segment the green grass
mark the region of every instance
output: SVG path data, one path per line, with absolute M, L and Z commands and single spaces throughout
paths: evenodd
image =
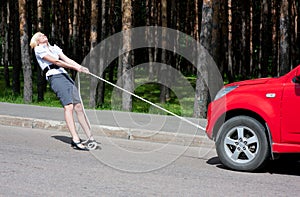
M 0 89 L 3 91 L 0 91 L 0 102 L 4 102 L 20 104 L 24 104 L 23 95 L 23 83 L 22 79 L 21 80 L 21 90 L 20 88 L 21 94 L 19 95 L 15 95 L 11 87 L 6 87 L 3 74 L 3 67 L 0 67 Z M 57 107 L 61 107 L 61 105 L 55 94 L 47 87 L 47 90 L 44 95 L 44 101 L 38 101 L 37 96 L 37 87 L 35 81 L 35 77 L 36 78 L 34 75 L 33 84 L 34 82 L 33 89 L 33 101 L 29 104 L 43 106 Z M 9 67 L 10 73 L 10 80 L 12 77 L 12 67 Z M 20 78 L 23 78 L 21 74 Z M 12 83 L 13 82 L 9 83 L 12 84 Z
M 0 88 L 4 91 L 0 91 L 0 102 L 4 102 L 20 104 L 24 104 L 23 95 L 23 89 L 21 89 L 21 94 L 19 95 L 14 95 L 14 94 L 11 88 L 9 88 L 3 87 L 3 83 L 4 82 L 0 81 Z M 39 102 L 37 98 L 37 93 L 38 92 L 34 91 L 33 96 L 33 102 L 29 104 L 43 106 L 57 107 L 61 107 L 61 105 L 55 94 L 51 91 L 49 89 L 46 93 L 45 91 L 44 100 Z

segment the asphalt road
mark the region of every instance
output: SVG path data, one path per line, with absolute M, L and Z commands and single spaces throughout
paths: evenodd
M 65 132 L 4 126 L 0 126 L 0 196 L 126 196 L 300 196 L 300 162 L 287 160 L 272 162 L 264 171 L 257 173 L 244 173 L 227 170 L 220 164 L 213 147 L 187 147 L 175 145 L 145 142 L 101 137 L 95 137 L 100 143 L 100 149 L 90 152 L 76 151 L 71 148 L 69 135 Z

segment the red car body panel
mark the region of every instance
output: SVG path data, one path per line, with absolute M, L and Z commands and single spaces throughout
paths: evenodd
M 299 66 L 280 78 L 265 78 L 238 82 L 226 85 L 225 87 L 234 86 L 238 86 L 238 87 L 224 96 L 214 101 L 209 104 L 207 118 L 208 122 L 206 130 L 208 137 L 215 140 L 219 128 L 224 121 L 227 114 L 232 114 L 229 116 L 234 116 L 251 114 L 260 119 L 268 128 L 270 136 L 269 137 L 273 153 L 287 153 L 300 152 L 300 83 L 295 83 L 293 80 L 295 76 L 300 75 L 300 66 Z

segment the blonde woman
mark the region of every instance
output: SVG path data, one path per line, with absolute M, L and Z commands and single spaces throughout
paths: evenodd
M 73 80 L 69 76 L 64 68 L 72 69 L 77 71 L 89 74 L 88 68 L 82 66 L 66 56 L 63 52 L 61 48 L 56 45 L 51 45 L 49 44 L 47 36 L 40 32 L 36 32 L 33 36 L 30 42 L 30 45 L 34 50 L 36 58 L 42 70 L 44 75 L 49 82 L 52 90 L 55 92 L 61 103 L 64 108 L 64 115 L 66 123 L 72 137 L 71 145 L 74 149 L 83 150 L 88 150 L 86 145 L 91 142 L 95 142 L 90 130 L 79 95 L 78 91 Z M 75 111 L 77 115 L 79 122 L 86 134 L 88 138 L 87 142 L 82 142 L 78 135 L 76 130 L 75 123 L 73 115 L 73 111 Z

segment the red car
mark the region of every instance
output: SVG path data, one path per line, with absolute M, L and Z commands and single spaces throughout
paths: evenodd
M 284 153 L 300 153 L 300 66 L 299 66 L 280 78 L 265 78 L 238 82 L 229 84 L 223 87 L 218 93 L 214 101 L 209 104 L 207 117 L 208 123 L 206 130 L 207 136 L 215 141 L 217 153 L 220 160 L 225 166 L 231 169 L 242 171 L 253 171 L 263 167 L 267 160 L 274 159 L 276 155 Z

